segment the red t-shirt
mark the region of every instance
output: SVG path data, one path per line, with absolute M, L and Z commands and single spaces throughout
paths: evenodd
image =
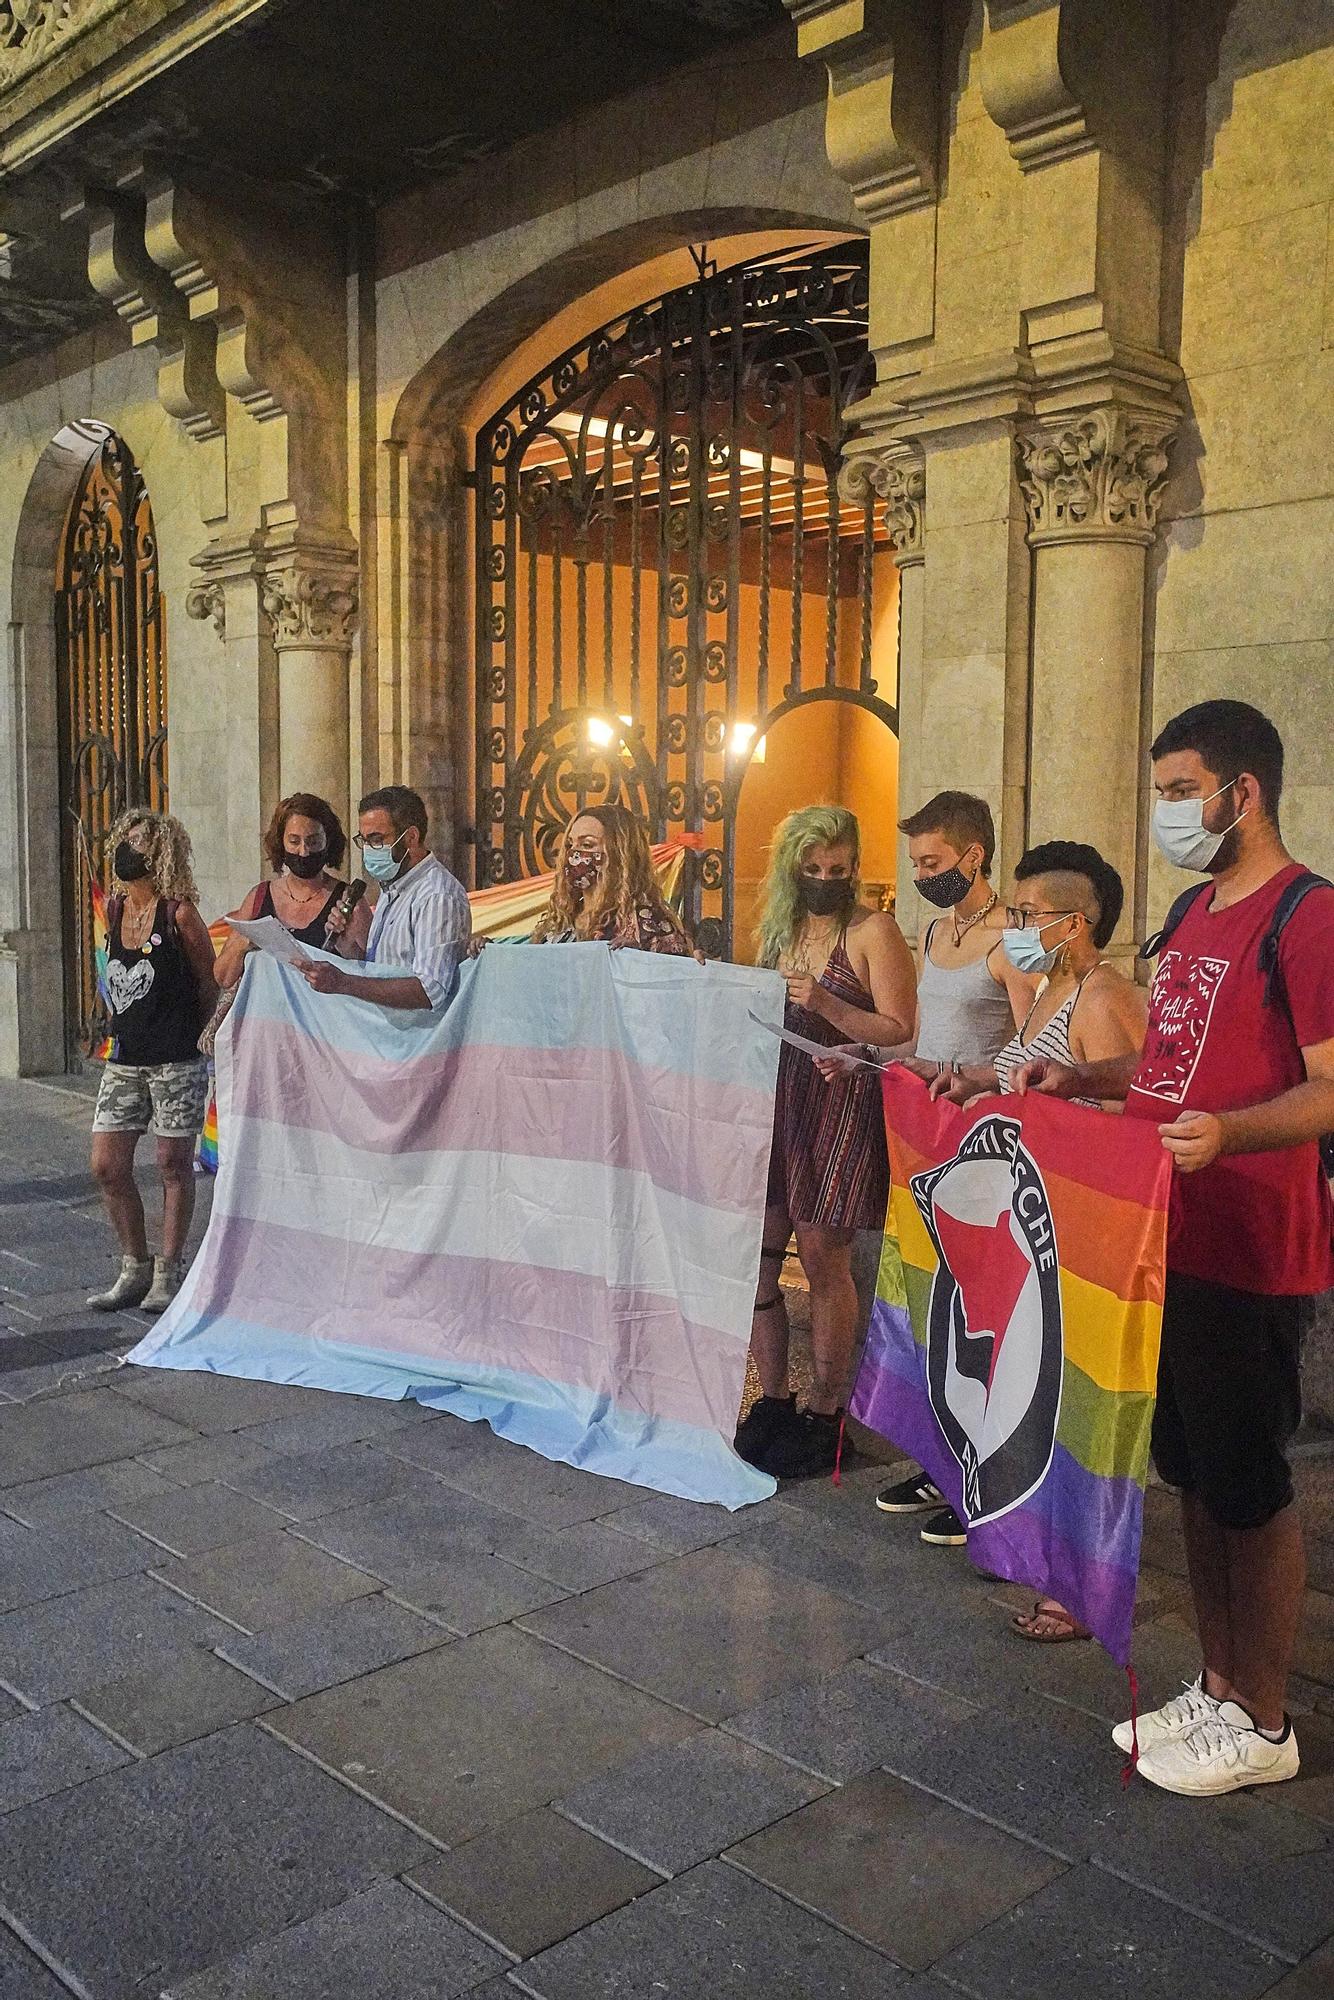
M 1127 1114 L 1169 1122 L 1186 1109 L 1222 1111 L 1268 1101 L 1306 1079 L 1300 1050 L 1334 1039 L 1334 888 L 1311 890 L 1283 930 L 1279 958 L 1289 1006 L 1278 996 L 1266 1007 L 1258 953 L 1283 890 L 1300 870 L 1293 863 L 1243 900 L 1215 913 L 1211 887 L 1192 905 L 1160 958 L 1151 993 L 1144 1053 L 1126 1104 Z M 1307 1295 L 1334 1287 L 1330 1190 L 1316 1144 L 1223 1157 L 1198 1173 L 1173 1175 L 1167 1263 L 1171 1271 L 1260 1294 Z

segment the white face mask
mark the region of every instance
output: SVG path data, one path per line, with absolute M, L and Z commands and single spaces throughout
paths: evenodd
M 1152 821 L 1153 836 L 1160 850 L 1169 862 L 1183 869 L 1206 872 L 1217 855 L 1226 834 L 1246 816 L 1247 808 L 1227 827 L 1216 833 L 1204 827 L 1204 806 L 1230 789 L 1232 785 L 1225 785 L 1204 799 L 1195 798 L 1176 801 L 1158 800 L 1154 807 Z

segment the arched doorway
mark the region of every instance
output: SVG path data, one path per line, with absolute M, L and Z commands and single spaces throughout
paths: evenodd
M 88 877 L 105 880 L 107 835 L 118 814 L 131 805 L 167 809 L 167 701 L 164 609 L 159 589 L 157 544 L 148 492 L 139 468 L 124 441 L 100 423 L 75 426 L 87 441 L 89 454 L 67 513 L 57 564 L 55 595 L 64 965 L 67 1034 L 72 1055 L 94 1035 L 97 1010 L 92 902 Z
M 871 386 L 864 243 L 716 271 L 616 318 L 555 359 L 479 426 L 475 450 L 473 827 L 478 884 L 507 881 L 548 867 L 563 824 L 585 804 L 617 796 L 644 814 L 659 839 L 680 831 L 700 836 L 687 887 L 688 913 L 706 950 L 729 953 L 735 924 L 736 806 L 748 752 L 780 710 L 817 690 L 874 701 L 897 691 L 896 577 L 889 540 L 870 503 L 850 505 L 837 489 L 849 406 Z

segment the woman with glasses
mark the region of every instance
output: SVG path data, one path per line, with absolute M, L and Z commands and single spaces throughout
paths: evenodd
M 371 915 L 364 901 L 357 901 L 349 916 L 340 906 L 348 884 L 336 873 L 348 848 L 344 829 L 333 807 L 320 796 L 298 792 L 278 802 L 262 843 L 273 874 L 250 890 L 232 916 L 246 921 L 273 916 L 299 941 L 350 958 L 364 958 Z M 220 991 L 219 1003 L 200 1041 L 200 1049 L 211 1055 L 216 1031 L 234 1001 L 250 942 L 233 932 L 217 958 L 216 975 Z
M 1003 948 L 1011 964 L 1022 973 L 1040 975 L 1038 990 L 1018 1031 L 990 1064 L 963 1067 L 956 1075 L 943 1074 L 930 1084 L 931 1093 L 962 1104 L 981 1094 L 1012 1091 L 1014 1074 L 1025 1064 L 1041 1057 L 1062 1064 L 1095 1062 L 1140 1051 L 1146 1028 L 1146 993 L 1102 956 L 1122 911 L 1124 894 L 1120 876 L 1091 845 L 1053 840 L 1029 850 L 1018 863 L 1013 904 L 1004 911 Z M 1057 1600 L 1040 1597 L 1031 1611 L 1011 1621 L 1020 1637 L 1042 1643 L 1062 1643 L 1090 1636 Z M 1099 1109 L 1094 1099 L 1075 1100 Z

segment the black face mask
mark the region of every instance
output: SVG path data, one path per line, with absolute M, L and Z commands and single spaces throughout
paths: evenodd
M 114 853 L 113 867 L 116 877 L 124 883 L 145 879 L 149 873 L 148 865 L 143 855 L 125 839 L 118 843 Z
M 969 878 L 959 866 L 955 865 L 934 875 L 917 878 L 915 885 L 919 893 L 930 905 L 941 910 L 953 908 L 967 896 L 976 878 Z
M 325 865 L 325 851 L 310 854 L 293 852 L 284 850 L 284 865 L 287 871 L 300 879 L 307 880 L 312 879 L 321 873 Z
M 818 916 L 831 916 L 840 915 L 851 906 L 854 898 L 854 885 L 848 878 L 830 878 L 800 877 L 798 885 L 800 900 L 810 914 Z

